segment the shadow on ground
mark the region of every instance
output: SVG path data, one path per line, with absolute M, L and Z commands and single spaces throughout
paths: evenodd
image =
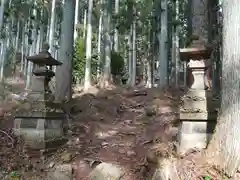
M 178 118 L 179 116 L 179 101 L 181 94 L 178 90 L 169 88 L 167 89 L 159 89 L 155 88 L 151 89 L 140 88 L 136 89 L 118 88 L 111 90 L 99 90 L 95 89 L 94 93 L 82 94 L 75 94 L 76 97 L 69 103 L 64 105 L 72 118 L 70 134 L 68 143 L 61 148 L 53 156 L 49 158 L 43 163 L 51 169 L 51 166 L 55 164 L 72 164 L 75 170 L 75 175 L 79 175 L 77 180 L 85 180 L 94 167 L 99 162 L 111 163 L 119 166 L 124 169 L 124 180 L 144 180 L 152 174 L 151 170 L 148 165 L 147 160 L 149 152 L 153 152 L 156 155 L 161 155 L 164 153 L 170 153 L 174 147 L 172 142 L 176 140 Z M 34 174 L 39 171 L 39 176 L 45 174 L 40 171 L 41 168 L 36 168 L 37 165 L 27 162 L 27 167 L 33 167 L 35 170 Z M 13 92 L 19 93 L 19 88 L 14 88 L 15 86 L 19 87 L 18 83 L 11 83 L 8 85 Z M 11 128 L 12 121 L 7 122 L 7 117 L 2 123 L 2 128 Z M 7 159 L 1 158 L 4 162 L 9 159 L 14 162 L 17 162 L 11 156 L 10 149 Z M 1 134 L 2 137 L 9 142 L 7 135 Z M 23 163 L 22 157 L 19 157 L 19 162 Z M 19 154 L 16 149 L 13 153 Z M 4 104 L 0 109 L 6 107 Z M 24 156 L 23 151 L 20 156 Z M 24 83 L 21 88 L 24 89 Z M 9 146 L 11 149 L 11 142 Z

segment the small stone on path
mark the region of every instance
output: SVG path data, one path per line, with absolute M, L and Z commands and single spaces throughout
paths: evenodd
M 73 180 L 72 170 L 72 166 L 69 164 L 62 164 L 64 165 L 60 165 L 56 166 L 56 168 L 53 172 L 49 172 L 48 175 L 48 180 Z
M 111 164 L 112 163 L 102 163 L 97 166 L 96 167 L 90 174 L 90 180 L 122 180 L 124 175 L 124 173 L 122 169 L 119 166 Z
M 127 150 L 127 156 L 136 156 L 136 154 L 133 150 L 129 150 L 128 152 Z
M 55 165 L 55 163 L 54 162 L 50 162 L 48 166 L 49 168 L 53 168 Z
M 72 154 L 67 152 L 64 152 L 61 156 L 61 160 L 64 162 L 70 162 L 72 159 Z

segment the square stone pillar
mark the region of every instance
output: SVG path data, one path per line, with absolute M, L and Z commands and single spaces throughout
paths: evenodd
M 188 150 L 198 148 L 196 149 L 201 149 L 206 148 L 208 143 L 211 138 L 216 122 L 217 113 L 215 110 L 215 103 L 212 98 L 212 92 L 209 90 L 205 90 L 205 77 L 204 79 L 206 69 L 208 68 L 211 51 L 207 48 L 199 47 L 201 48 L 193 47 L 195 48 L 190 48 L 180 49 L 180 55 L 182 58 L 182 60 L 188 60 L 188 69 L 190 70 L 192 78 L 192 82 L 186 93 L 182 98 L 183 105 L 180 108 L 180 118 L 178 138 L 179 146 L 178 150 L 180 154 L 185 154 Z
M 198 61 L 190 60 L 190 62 L 188 64 L 188 68 L 191 70 L 193 78 L 193 83 L 190 87 L 190 89 L 194 89 L 203 90 L 205 89 L 205 82 L 204 78 L 206 66 L 205 63 L 205 61 L 203 60 Z
M 201 149 L 206 147 L 210 138 L 211 138 L 216 121 L 217 114 L 215 110 L 215 105 L 220 103 L 213 102 L 212 93 L 210 90 L 205 90 L 205 73 L 211 62 L 210 59 L 212 51 L 208 44 L 208 27 L 209 23 L 208 8 L 208 0 L 192 0 L 190 4 L 189 9 L 192 15 L 190 19 L 189 17 L 191 28 L 191 34 L 189 34 L 190 39 L 191 43 L 190 47 L 180 49 L 180 57 L 182 61 L 187 61 L 188 63 L 189 74 L 190 76 L 186 79 L 190 80 L 190 86 L 187 91 L 186 95 L 182 98 L 183 104 L 180 110 L 179 137 L 178 135 L 179 145 L 179 151 L 182 155 L 187 151 L 193 148 Z

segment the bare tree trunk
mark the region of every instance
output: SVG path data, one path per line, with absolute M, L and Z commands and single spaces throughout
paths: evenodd
M 4 12 L 4 8 L 6 0 L 1 0 L 0 13 L 0 30 L 2 28 L 3 22 Z
M 84 13 L 84 23 L 83 34 L 83 38 L 87 37 L 86 36 L 86 32 L 87 22 L 87 11 L 85 8 Z
M 179 48 L 179 37 L 180 27 L 178 23 L 175 28 L 174 37 L 174 44 L 175 50 L 174 48 L 175 54 L 174 52 L 175 58 L 174 56 L 175 64 L 174 62 L 175 68 L 175 72 L 174 70 L 175 76 L 175 87 L 177 88 L 179 85 L 179 79 L 180 73 L 179 75 L 180 66 L 179 68 L 180 63 Z M 179 0 L 176 0 L 175 4 L 176 8 L 175 6 L 176 16 L 176 22 L 180 21 L 179 20 Z
M 36 31 L 36 21 L 34 20 L 35 19 L 37 15 L 36 4 L 36 0 L 34 0 L 34 8 L 32 14 L 32 15 L 34 18 L 34 19 L 30 21 L 30 22 L 33 26 L 31 30 L 32 30 L 31 38 L 30 36 L 29 38 L 31 39 L 32 43 L 30 46 L 30 51 L 29 55 L 31 55 L 31 56 L 35 54 L 35 46 L 36 42 L 35 38 L 37 34 Z M 26 89 L 29 89 L 31 85 L 32 73 L 33 67 L 33 63 L 29 61 L 28 60 L 27 72 Z
M 136 82 L 136 19 L 133 20 L 132 31 L 132 57 L 133 55 L 132 60 L 132 72 L 131 85 L 132 87 L 135 86 Z
M 79 0 L 76 0 L 75 8 L 75 12 L 74 25 L 75 23 L 74 30 L 74 42 L 75 42 L 78 36 L 77 27 L 78 23 L 79 19 L 78 21 L 79 9 Z
M 118 33 L 118 29 L 115 28 L 114 35 L 114 51 L 117 52 L 118 52 L 119 40 Z M 118 14 L 119 12 L 119 0 L 115 0 L 115 14 Z
M 233 176 L 239 167 L 240 163 L 240 158 L 239 154 L 240 150 L 240 125 L 239 121 L 240 113 L 240 90 L 239 86 L 240 82 L 239 75 L 240 77 L 240 38 L 239 34 L 240 24 L 240 16 L 239 12 L 240 6 L 240 0 L 229 0 L 227 1 L 223 1 L 223 13 L 224 17 L 223 22 L 223 51 L 222 74 L 222 89 L 221 112 L 219 115 L 218 122 L 214 136 L 207 150 L 207 154 L 214 159 L 214 163 L 222 167 L 229 176 Z
M 100 1 L 101 5 L 100 14 L 99 20 L 98 31 L 98 43 L 97 47 L 98 51 L 98 60 L 97 75 L 97 79 L 101 78 L 100 77 L 100 66 L 102 57 L 101 53 L 101 49 L 102 35 L 102 29 L 103 17 L 102 6 L 102 2 L 103 0 Z
M 127 84 L 130 85 L 131 85 L 132 80 L 132 76 L 133 62 L 132 57 L 133 59 L 132 52 L 132 26 L 131 26 L 128 38 L 128 80 Z
M 7 46 L 6 48 L 6 42 L 5 37 L 2 41 L 1 48 L 1 53 L 0 51 L 1 55 L 0 68 L 0 82 L 3 82 L 4 78 L 4 68 L 6 56 L 6 50 Z
M 49 40 L 48 38 L 49 42 L 49 44 L 50 50 L 49 48 L 50 53 L 53 53 L 54 39 L 54 34 L 55 30 L 54 32 L 55 28 L 54 26 L 55 24 L 55 14 L 56 0 L 52 0 L 51 7 L 51 15 L 50 20 L 49 35 Z
M 91 67 L 92 49 L 92 16 L 93 0 L 89 0 L 88 9 L 87 27 L 87 31 L 86 46 L 86 58 L 85 73 L 84 90 L 86 91 L 90 88 L 91 84 Z
M 28 44 L 29 38 L 28 34 L 25 34 L 25 38 L 24 36 L 25 40 L 25 50 L 24 48 L 25 52 L 24 64 L 23 71 L 25 77 L 27 74 L 27 63 L 28 65 L 26 58 L 27 55 L 29 55 L 30 49 L 29 42 Z M 24 33 L 27 33 L 28 32 L 29 20 L 27 20 L 27 21 L 24 28 Z
M 24 66 L 25 51 L 26 47 L 25 42 L 26 44 L 25 35 L 25 25 L 23 21 L 22 23 L 24 27 L 22 31 L 21 40 L 21 59 L 20 72 L 23 72 Z
M 110 85 L 111 79 L 111 37 L 110 33 L 111 29 L 111 13 L 112 5 L 111 7 L 112 1 L 108 0 L 105 0 L 104 3 L 104 17 L 103 21 L 104 35 L 104 65 L 103 74 L 101 82 L 101 87 L 106 87 Z
M 73 57 L 74 29 L 74 16 L 75 0 L 65 0 L 64 2 L 63 13 L 62 32 L 61 36 L 60 49 L 60 53 L 59 60 L 64 63 L 59 67 L 56 68 L 56 98 L 58 101 L 62 101 L 66 99 L 68 102 L 72 97 L 72 65 Z
M 159 86 L 162 87 L 167 86 L 168 84 L 168 29 L 168 13 L 167 8 L 168 10 L 167 4 L 167 0 L 163 0 L 162 2 L 161 0 L 161 11 L 162 9 L 161 18 L 161 32 L 159 37 L 158 38 L 160 46 L 160 51 L 159 49 L 160 54 L 159 59 L 160 57 L 160 67 L 158 67 L 158 72 L 160 77 Z

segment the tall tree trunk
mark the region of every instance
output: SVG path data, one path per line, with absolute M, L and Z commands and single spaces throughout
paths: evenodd
M 79 11 L 79 0 L 76 0 L 75 8 L 75 12 L 74 25 L 75 23 L 74 30 L 74 42 L 75 42 L 78 36 L 77 26 L 78 24 L 79 19 L 78 21 Z
M 132 57 L 133 55 L 132 60 L 132 72 L 131 85 L 132 87 L 135 86 L 136 82 L 136 18 L 134 18 L 132 28 Z
M 15 44 L 14 50 L 15 49 L 13 58 L 14 74 L 16 74 L 17 63 L 16 56 L 16 55 L 18 51 L 19 40 L 20 26 L 20 20 L 17 20 L 17 30 L 14 42 Z
M 219 2 L 218 0 L 214 0 L 209 2 L 209 9 L 210 7 L 209 14 L 210 19 L 209 28 L 209 32 L 211 32 L 209 36 L 209 40 L 215 48 L 214 48 L 211 59 L 212 61 L 213 66 L 212 71 L 212 91 L 215 93 L 219 94 L 220 92 L 220 71 L 221 67 L 220 65 L 221 59 L 219 51 L 220 49 L 221 37 L 222 33 L 221 32 L 221 28 L 219 28 L 218 21 L 219 9 L 215 8 L 218 6 Z
M 83 38 L 87 37 L 86 36 L 86 32 L 87 22 L 87 11 L 85 8 L 84 13 L 84 21 L 83 34 Z
M 75 4 L 75 0 L 66 0 L 64 1 L 63 12 L 63 16 L 62 29 L 60 47 L 60 53 L 59 60 L 64 63 L 60 66 L 56 68 L 56 98 L 58 101 L 62 101 L 66 99 L 67 101 L 71 100 L 72 96 L 72 69 L 73 57 L 74 29 L 74 19 L 75 11 L 74 13 Z
M 240 158 L 239 154 L 240 148 L 240 126 L 239 122 L 240 110 L 240 90 L 239 86 L 240 82 L 239 75 L 240 77 L 240 38 L 239 34 L 240 24 L 240 17 L 239 13 L 240 5 L 240 0 L 229 0 L 227 1 L 223 1 L 223 17 L 224 15 L 223 24 L 223 51 L 222 74 L 222 89 L 221 108 L 221 112 L 219 115 L 218 122 L 214 136 L 208 148 L 208 154 L 213 156 L 216 164 L 223 168 L 228 175 L 232 177 L 239 167 L 240 163 Z
M 125 75 L 124 73 L 125 80 L 128 73 L 128 43 L 125 43 L 124 47 L 124 69 Z M 128 41 L 128 36 L 126 33 L 124 36 L 124 41 L 126 42 L 127 39 Z
M 29 55 L 30 49 L 30 47 L 28 42 L 30 38 L 28 34 L 27 35 L 28 31 L 29 22 L 30 22 L 29 20 L 26 20 L 26 23 L 24 29 L 25 34 L 26 32 L 24 39 L 25 37 L 25 49 L 24 49 L 25 51 L 24 55 L 25 53 L 24 63 L 23 72 L 25 77 L 27 74 L 27 65 L 28 63 L 26 59 L 26 56 Z
M 101 82 L 101 87 L 103 88 L 109 86 L 111 82 L 111 37 L 110 33 L 111 29 L 111 19 L 112 1 L 110 0 L 104 0 L 104 17 L 103 21 L 104 35 L 104 63 L 103 74 Z
M 0 29 L 1 29 L 3 24 L 4 10 L 6 8 L 4 8 L 6 0 L 1 0 L 0 13 Z
M 129 32 L 128 41 L 128 81 L 127 83 L 130 87 L 132 83 L 132 75 L 133 65 L 133 61 L 132 57 L 133 59 L 132 46 L 132 34 L 133 36 L 132 29 L 132 25 Z
M 41 33 L 40 35 L 41 31 L 39 30 L 37 30 L 37 34 L 36 47 L 36 53 L 37 55 L 40 51 L 41 47 Z
M 34 2 L 34 8 L 32 14 L 34 18 L 31 21 L 32 27 L 31 32 L 33 33 L 29 35 L 31 35 L 30 39 L 31 43 L 29 44 L 31 44 L 30 51 L 30 56 L 34 55 L 36 52 L 36 40 L 37 32 L 36 28 L 37 30 L 37 25 L 36 21 L 37 15 L 36 4 L 36 0 L 32 1 Z M 33 68 L 33 63 L 30 61 L 28 61 L 27 73 L 26 88 L 27 89 L 29 89 L 31 85 L 32 72 Z
M 147 61 L 146 63 L 147 67 L 147 78 L 146 87 L 148 88 L 152 88 L 153 86 L 154 79 L 153 74 L 153 65 L 151 64 L 154 64 L 154 45 L 155 39 L 153 34 L 155 34 L 152 32 L 155 32 L 155 28 L 153 21 L 154 20 L 149 20 L 148 25 L 148 37 L 146 38 L 149 42 L 148 41 Z
M 179 70 L 179 66 L 180 62 L 179 55 L 179 24 L 173 24 L 172 29 L 172 47 L 171 52 L 172 50 L 172 62 L 171 73 L 170 77 L 171 85 L 177 87 L 179 86 L 179 75 L 180 77 Z M 177 23 L 179 20 L 179 0 L 176 0 L 174 5 L 175 13 L 176 13 L 174 18 Z
M 175 25 L 172 25 L 171 38 L 172 42 L 171 40 L 171 69 L 170 76 L 169 80 L 170 80 L 169 84 L 172 84 L 170 85 L 175 86 L 176 82 L 176 78 L 175 74 L 176 70 L 176 54 L 175 56 L 176 50 L 176 46 L 175 41 L 176 43 L 175 36 L 176 30 Z
M 44 29 L 45 25 L 41 24 L 43 25 L 40 25 L 39 34 L 39 39 L 40 43 L 39 41 L 39 47 L 38 51 L 41 51 L 42 50 L 42 46 L 44 41 L 44 35 L 45 37 Z M 43 16 L 44 12 L 42 8 L 41 11 L 41 15 L 40 13 L 41 21 L 43 21 Z
M 28 56 L 30 52 L 30 48 L 29 41 L 31 38 L 29 37 L 29 33 L 28 28 L 30 25 L 30 21 L 29 19 L 25 20 L 27 21 L 24 28 L 24 32 L 26 33 L 25 36 L 25 55 L 24 62 L 24 66 L 23 70 L 24 76 L 27 76 L 27 69 L 28 63 L 26 57 L 27 56 Z
M 26 41 L 25 40 L 25 25 L 23 21 L 22 23 L 24 27 L 22 31 L 21 40 L 22 44 L 21 42 L 21 59 L 20 72 L 23 72 L 24 67 L 24 63 L 25 51 L 26 46 L 25 45 Z
M 117 52 L 118 52 L 119 40 L 118 34 L 118 30 L 119 29 L 115 28 L 114 35 L 114 51 Z M 118 14 L 119 12 L 119 0 L 115 0 L 115 14 Z
M 162 2 L 161 0 L 161 12 L 162 10 L 161 17 L 161 28 L 160 37 L 158 34 L 158 38 L 160 46 L 159 55 L 160 61 L 160 67 L 158 67 L 158 72 L 160 77 L 159 86 L 162 87 L 167 86 L 168 84 L 168 30 L 167 32 L 168 27 L 168 23 L 167 0 L 163 0 Z
M 54 27 L 55 23 L 55 14 L 56 0 L 52 0 L 51 7 L 51 15 L 50 20 L 49 35 L 49 40 L 48 38 L 49 42 L 49 44 L 50 50 L 49 48 L 50 53 L 53 53 L 54 49 L 54 40 L 55 26 Z
M 86 91 L 90 88 L 91 84 L 91 67 L 92 49 L 92 16 L 93 0 L 89 0 L 88 9 L 87 27 L 87 31 L 86 46 L 86 58 L 85 73 L 84 90 Z
M 100 1 L 101 6 L 100 13 L 99 21 L 98 30 L 98 42 L 97 46 L 98 56 L 98 60 L 97 75 L 97 79 L 101 78 L 100 77 L 100 73 L 101 57 L 102 57 L 101 52 L 102 35 L 102 30 L 103 16 L 102 5 L 103 1 L 102 3 L 103 0 Z
M 175 87 L 177 88 L 179 85 L 179 78 L 180 74 L 179 73 L 180 69 L 179 64 L 180 64 L 180 60 L 179 47 L 180 49 L 179 43 L 179 39 L 180 25 L 178 24 L 177 23 L 174 35 L 175 39 L 174 37 L 175 43 Z M 176 0 L 175 4 L 176 6 L 175 8 L 176 12 L 176 22 L 180 21 L 179 20 L 179 0 Z
M 5 37 L 2 41 L 1 50 L 1 54 L 0 69 L 0 82 L 3 82 L 4 78 L 4 70 L 6 55 L 6 47 L 7 49 L 6 45 L 6 41 Z M 5 28 L 8 29 L 8 27 Z
M 1 42 L 1 52 L 0 56 L 1 54 L 0 65 L 0 80 L 2 83 L 3 79 L 3 72 L 4 68 L 5 52 L 6 51 L 5 48 L 6 50 L 5 38 L 2 38 L 0 42 Z M 3 24 L 4 12 L 5 8 L 5 4 L 6 0 L 1 0 L 0 13 L 0 29 L 2 29 Z

